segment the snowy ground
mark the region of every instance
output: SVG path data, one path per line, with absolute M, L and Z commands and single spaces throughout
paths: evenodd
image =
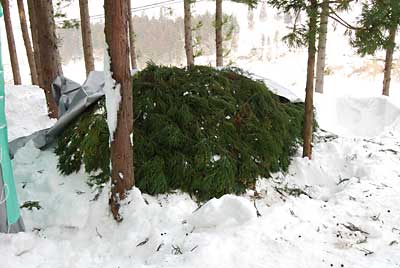
M 22 210 L 28 232 L 15 235 L 0 234 L 0 259 L 4 267 L 21 268 L 124 267 L 280 267 L 284 268 L 299 267 L 400 267 L 400 141 L 400 106 L 387 97 L 365 97 L 359 98 L 331 94 L 328 90 L 326 96 L 316 96 L 316 105 L 320 126 L 330 132 L 318 131 L 312 161 L 297 156 L 293 161 L 287 174 L 275 174 L 271 180 L 259 179 L 256 193 L 251 191 L 241 197 L 227 195 L 218 200 L 212 200 L 197 210 L 198 206 L 188 195 L 179 193 L 154 197 L 140 194 L 138 190 L 133 190 L 122 210 L 124 221 L 120 224 L 115 223 L 108 209 L 108 188 L 99 196 L 85 184 L 86 175 L 82 173 L 64 177 L 57 173 L 57 159 L 53 152 L 36 150 L 30 143 L 18 152 L 13 162 L 20 201 L 40 201 L 41 210 Z M 43 93 L 36 88 L 7 87 L 7 112 L 11 137 L 28 134 L 42 127 L 51 125 L 51 121 L 45 118 Z M 35 113 L 26 113 L 36 106 Z

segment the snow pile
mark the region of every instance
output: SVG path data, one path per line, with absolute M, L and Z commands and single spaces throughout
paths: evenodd
M 44 91 L 38 87 L 34 86 L 16 86 L 6 85 L 5 91 L 6 103 L 6 113 L 8 128 L 8 137 L 10 141 L 23 136 L 27 136 L 39 130 L 51 127 L 55 122 L 55 120 L 51 120 L 48 116 L 47 110 L 45 105 L 45 98 Z
M 317 93 L 316 100 L 316 106 L 318 111 L 317 116 L 321 128 L 339 135 L 349 137 L 374 137 L 384 132 L 390 128 L 400 124 L 400 106 L 398 106 L 392 102 L 386 97 L 366 97 L 358 98 L 347 96 L 342 97 L 328 96 L 322 96 Z
M 235 225 L 240 225 L 244 224 L 248 221 L 254 219 L 256 216 L 256 211 L 253 205 L 245 198 L 231 195 L 226 195 L 218 199 L 214 198 L 208 202 L 203 206 L 196 211 L 189 217 L 187 222 L 197 228 L 202 228 L 223 227 Z

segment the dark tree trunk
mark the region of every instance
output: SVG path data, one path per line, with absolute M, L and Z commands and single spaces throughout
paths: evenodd
M 7 0 L 1 0 L 1 2 L 3 9 L 5 25 L 7 37 L 8 45 L 13 76 L 14 84 L 16 85 L 20 85 L 21 83 L 21 79 L 18 61 L 14 37 L 12 25 L 10 12 L 9 5 L 9 1 Z
M 29 14 L 30 26 L 32 39 L 34 58 L 37 75 L 38 80 L 38 84 L 36 85 L 42 85 L 41 74 L 40 53 L 39 45 L 38 32 L 38 28 L 36 20 L 37 20 L 36 9 L 35 5 L 35 0 L 28 0 L 28 10 Z
M 110 208 L 116 221 L 121 221 L 122 219 L 119 213 L 120 204 L 119 201 L 125 199 L 128 190 L 132 188 L 134 184 L 133 161 L 133 152 L 130 137 L 133 127 L 133 118 L 132 95 L 129 56 L 129 47 L 128 34 L 129 30 L 128 23 L 128 5 L 127 1 L 121 0 L 104 0 L 105 16 L 105 33 L 111 65 L 109 70 L 112 72 L 113 78 L 120 86 L 121 101 L 118 112 L 117 126 L 111 143 L 111 164 L 112 168 L 111 177 L 112 184 L 110 201 Z
M 324 0 L 321 13 L 320 21 L 318 47 L 318 55 L 316 71 L 317 71 L 316 80 L 315 91 L 319 93 L 323 93 L 324 85 L 324 80 L 326 61 L 326 53 L 327 33 L 328 27 L 329 5 L 329 0 Z
M 317 0 L 311 0 L 311 7 L 309 11 L 308 10 L 309 22 L 308 52 L 307 75 L 305 105 L 303 138 L 304 140 L 303 149 L 303 157 L 308 157 L 310 160 L 312 157 L 312 149 L 313 127 L 313 102 L 314 80 L 315 67 L 316 49 L 315 42 L 316 44 L 317 22 Z
M 82 41 L 83 45 L 84 57 L 86 72 L 87 75 L 92 71 L 94 70 L 94 62 L 93 51 L 92 38 L 89 13 L 88 0 L 79 0 L 80 11 L 81 27 Z
M 132 69 L 136 69 L 138 68 L 137 63 L 137 59 L 135 41 L 135 35 L 134 26 L 131 8 L 131 1 L 128 0 L 128 9 L 129 29 L 129 40 L 130 46 L 129 44 L 130 50 L 131 67 Z
M 391 80 L 391 74 L 393 62 L 393 56 L 395 45 L 395 41 L 397 29 L 399 27 L 395 26 L 390 29 L 389 34 L 389 42 L 390 42 L 389 46 L 386 50 L 385 68 L 384 71 L 383 91 L 382 94 L 386 96 L 389 96 L 389 92 Z
M 194 65 L 194 55 L 193 51 L 192 38 L 191 13 L 191 0 L 184 0 L 184 23 L 185 43 L 185 49 L 187 61 L 187 66 L 190 67 Z
M 22 34 L 26 51 L 29 65 L 31 72 L 31 80 L 33 85 L 39 85 L 37 73 L 36 69 L 36 65 L 34 57 L 33 49 L 32 47 L 28 29 L 26 17 L 25 13 L 25 9 L 23 0 L 17 0 L 19 15 Z
M 49 115 L 52 118 L 58 118 L 58 109 L 55 101 L 53 97 L 51 87 L 52 83 L 57 76 L 62 74 L 60 57 L 57 45 L 57 38 L 55 30 L 54 14 L 52 2 L 51 0 L 35 0 L 38 36 L 39 48 L 39 53 L 41 65 L 41 86 L 45 92 Z
M 215 18 L 216 38 L 216 66 L 219 67 L 223 66 L 223 36 L 222 31 L 223 21 L 222 4 L 222 0 L 216 0 L 216 9 Z

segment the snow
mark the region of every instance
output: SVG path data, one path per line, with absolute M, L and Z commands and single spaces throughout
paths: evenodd
M 106 101 L 107 120 L 110 136 L 110 143 L 114 138 L 114 133 L 117 126 L 117 122 L 118 112 L 121 100 L 120 88 L 120 84 L 117 84 L 115 80 L 113 79 L 111 69 L 111 63 L 110 58 L 108 54 L 108 49 L 105 49 L 104 62 L 105 84 L 103 89 L 106 97 L 105 103 Z
M 218 199 L 215 198 L 211 200 L 194 212 L 186 221 L 195 228 L 224 228 L 228 226 L 238 226 L 242 225 L 251 220 L 256 218 L 256 214 L 255 207 L 246 198 L 230 195 L 226 195 Z
M 44 91 L 38 87 L 34 86 L 15 86 L 7 85 L 5 89 L 6 105 L 6 114 L 8 126 L 8 136 L 9 140 L 13 140 L 19 137 L 27 136 L 39 130 L 51 127 L 56 121 L 49 119 L 46 106 L 44 105 L 45 99 Z
M 57 156 L 51 151 L 39 151 L 30 142 L 16 154 L 13 163 L 17 189 L 20 201 L 39 201 L 41 210 L 21 210 L 28 232 L 11 235 L 0 234 L 0 267 L 26 268 L 102 267 L 106 268 L 155 267 L 211 267 L 244 268 L 248 267 L 305 268 L 337 267 L 380 268 L 400 267 L 400 101 L 400 86 L 398 77 L 393 77 L 390 97 L 381 97 L 382 76 L 356 71 L 369 62 L 355 56 L 339 32 L 332 32 L 328 41 L 328 66 L 332 71 L 326 78 L 325 94 L 315 94 L 315 105 L 320 129 L 315 136 L 312 160 L 302 158 L 300 147 L 287 173 L 274 173 L 270 179 L 259 178 L 255 191 L 251 190 L 241 196 L 227 195 L 200 205 L 186 194 L 179 192 L 156 196 L 143 195 L 136 187 L 131 191 L 120 210 L 124 219 L 120 224 L 114 221 L 108 206 L 109 185 L 100 193 L 86 185 L 87 175 L 82 172 L 63 177 L 57 170 Z M 304 99 L 306 50 L 288 51 L 283 44 L 271 44 L 262 60 L 240 57 L 248 55 L 250 49 L 259 43 L 258 35 L 263 33 L 271 37 L 278 28 L 283 30 L 284 24 L 273 20 L 275 13 L 268 10 L 268 20 L 260 22 L 255 12 L 256 28 L 252 30 L 246 28 L 246 8 L 239 9 L 236 4 L 225 3 L 224 8 L 230 12 L 236 12 L 241 30 L 236 64 L 257 75 L 273 89 L 283 93 L 291 100 Z M 36 87 L 6 87 L 6 98 L 10 140 L 49 126 L 53 123 L 46 115 L 44 93 Z M 71 65 L 67 70 L 78 76 L 85 72 L 79 62 L 81 70 Z M 210 3 L 200 3 L 198 10 L 211 10 Z M 110 106 L 117 107 L 117 96 L 112 96 Z M 201 57 L 198 62 L 210 63 L 213 58 Z M 109 90 L 115 84 L 109 79 Z

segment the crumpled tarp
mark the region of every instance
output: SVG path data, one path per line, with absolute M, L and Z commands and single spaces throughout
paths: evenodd
M 57 77 L 53 83 L 52 88 L 54 98 L 59 109 L 59 118 L 55 124 L 51 128 L 38 131 L 29 136 L 16 139 L 9 144 L 10 154 L 12 156 L 27 143 L 32 140 L 36 148 L 43 149 L 52 144 L 55 140 L 68 126 L 72 122 L 90 106 L 95 103 L 104 96 L 103 88 L 105 81 L 105 77 L 104 72 L 96 71 L 92 71 L 83 85 L 81 85 L 69 79 L 62 76 Z

